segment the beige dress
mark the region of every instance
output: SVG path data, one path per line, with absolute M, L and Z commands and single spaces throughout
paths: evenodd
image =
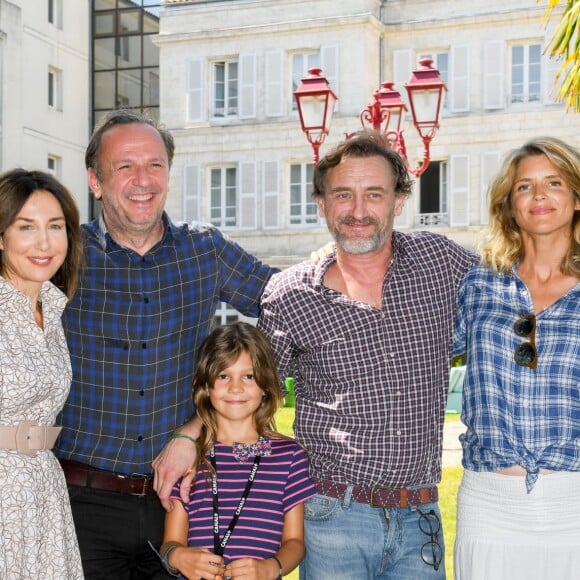
M 17 451 L 0 449 L 0 576 L 2 580 L 54 579 L 63 580 L 83 578 L 81 563 L 64 474 L 52 451 L 40 451 L 34 456 L 20 455 Z M 66 297 L 49 282 L 44 283 L 41 292 L 43 308 L 44 331 L 34 321 L 29 298 L 0 277 L 0 425 L 15 425 L 25 420 L 52 426 L 69 392 L 71 376 L 70 361 L 61 321 L 61 315 L 66 303 Z

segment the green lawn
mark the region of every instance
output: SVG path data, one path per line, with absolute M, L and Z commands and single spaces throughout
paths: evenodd
M 462 475 L 463 468 L 459 467 L 443 468 L 443 475 L 442 480 L 439 486 L 439 494 L 440 498 L 439 502 L 442 515 L 446 548 L 446 571 L 448 580 L 453 578 L 453 547 L 455 535 L 456 524 L 455 520 L 456 514 L 456 501 L 457 491 Z M 278 430 L 283 433 L 291 436 L 293 433 L 294 408 L 285 408 L 280 409 L 276 417 L 276 421 Z M 297 570 L 284 577 L 288 580 L 298 580 L 298 572 Z M 459 416 L 455 414 L 446 415 L 446 421 L 455 421 L 459 420 Z

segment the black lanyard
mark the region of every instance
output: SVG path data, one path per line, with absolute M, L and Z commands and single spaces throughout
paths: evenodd
M 214 554 L 222 556 L 239 518 L 248 497 L 259 467 L 261 457 L 258 455 L 255 456 L 254 462 L 243 493 L 237 508 L 221 541 L 219 538 L 219 515 L 218 496 L 217 473 L 217 468 L 215 456 L 215 449 L 212 445 L 210 452 L 210 461 L 214 471 L 212 474 L 212 489 L 213 511 Z

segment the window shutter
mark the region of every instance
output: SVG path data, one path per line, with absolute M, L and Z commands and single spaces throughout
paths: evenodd
M 239 54 L 239 77 L 238 81 L 239 97 L 239 118 L 242 119 L 256 118 L 256 58 L 254 54 Z
M 187 61 L 187 120 L 191 122 L 197 122 L 203 120 L 202 108 L 203 96 L 202 82 L 203 72 L 203 63 L 201 59 Z
M 279 163 L 276 161 L 266 161 L 263 166 L 263 182 L 264 186 L 263 195 L 263 225 L 265 229 L 280 229 L 280 202 L 279 179 Z
M 183 211 L 184 221 L 190 223 L 193 221 L 202 221 L 200 209 L 200 169 L 198 165 L 185 165 L 183 175 Z
M 486 43 L 484 47 L 484 100 L 483 105 L 485 109 L 500 109 L 504 108 L 504 76 L 503 72 L 504 68 L 504 45 L 503 41 L 494 40 Z
M 490 185 L 499 170 L 500 160 L 500 155 L 498 151 L 492 151 L 483 153 L 481 161 L 480 210 L 480 223 L 484 225 L 488 224 L 489 218 L 489 201 L 487 193 Z
M 450 159 L 450 226 L 455 227 L 465 226 L 469 225 L 469 157 L 466 155 L 452 155 Z
M 278 50 L 276 51 L 267 51 L 265 54 L 265 79 L 266 109 L 265 114 L 269 117 L 278 117 L 283 115 L 283 107 L 286 100 L 283 83 L 284 74 L 283 65 L 283 52 Z
M 561 63 L 563 62 L 562 57 L 555 58 L 550 58 L 550 42 L 557 25 L 557 21 L 550 21 L 546 29 L 545 38 L 542 47 L 542 80 L 542 103 L 548 105 L 557 104 L 556 93 L 563 77 L 556 83 L 556 76 Z
M 256 169 L 256 164 L 253 162 L 240 162 L 239 171 L 240 176 L 239 187 L 240 229 L 257 229 Z
M 465 112 L 470 110 L 469 77 L 469 47 L 466 45 L 459 45 L 451 47 L 450 77 L 449 88 L 450 111 L 454 112 Z
M 413 54 L 412 50 L 408 49 L 398 50 L 393 51 L 393 76 L 394 88 L 400 93 L 402 101 L 407 104 L 409 111 L 410 110 L 407 92 L 404 85 L 408 82 L 411 76 L 413 64 L 412 65 Z
M 340 91 L 339 84 L 339 49 L 338 45 L 326 45 L 320 47 L 321 61 L 321 69 L 329 84 L 334 93 L 338 96 Z M 335 112 L 339 107 L 339 100 L 337 100 L 335 104 Z

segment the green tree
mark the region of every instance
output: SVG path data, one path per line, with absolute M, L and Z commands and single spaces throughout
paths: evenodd
M 548 47 L 550 58 L 558 58 L 562 60 L 561 64 L 557 72 L 555 81 L 559 86 L 555 95 L 558 100 L 565 102 L 568 110 L 580 111 L 580 0 L 566 0 L 564 13 L 551 38 Z M 554 7 L 561 4 L 561 0 L 548 0 L 545 16 L 546 20 L 550 19 Z

